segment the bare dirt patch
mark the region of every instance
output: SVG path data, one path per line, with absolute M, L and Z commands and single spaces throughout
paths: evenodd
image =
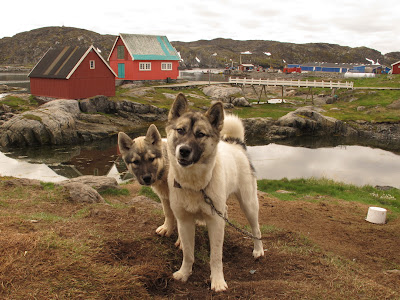
M 208 258 L 209 254 L 207 230 L 200 226 L 196 229 L 196 260 L 192 274 L 187 283 L 175 282 L 170 275 L 180 267 L 182 252 L 174 247 L 176 234 L 168 238 L 156 236 L 155 229 L 164 221 L 160 205 L 148 200 L 134 199 L 138 190 L 137 183 L 123 186 L 132 192 L 129 196 L 104 196 L 108 204 L 78 204 L 69 202 L 66 194 L 61 191 L 49 191 L 39 187 L 19 187 L 1 186 L 0 199 L 0 298 L 7 299 L 169 299 L 398 299 L 400 275 L 400 220 L 393 217 L 386 225 L 374 225 L 365 221 L 368 206 L 325 197 L 303 201 L 282 201 L 263 193 L 259 193 L 260 205 L 260 223 L 262 227 L 266 256 L 258 260 L 252 259 L 252 241 L 244 237 L 233 228 L 227 226 L 224 247 L 224 274 L 229 287 L 228 291 L 218 294 L 210 290 Z M 229 200 L 229 218 L 240 224 L 246 225 L 246 221 L 235 200 Z

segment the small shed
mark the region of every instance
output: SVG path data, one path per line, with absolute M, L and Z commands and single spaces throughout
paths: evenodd
M 57 98 L 74 99 L 79 99 L 86 98 L 98 95 L 111 96 L 115 96 L 115 79 L 116 75 L 92 44 L 89 48 L 67 46 L 54 49 L 50 48 L 31 71 L 28 76 L 30 79 L 30 90 L 33 95 Z
M 400 74 L 400 61 L 396 62 L 392 64 L 391 63 L 392 70 L 392 74 Z
M 112 49 L 108 58 L 111 67 L 117 75 L 118 79 L 125 80 L 158 80 L 177 79 L 179 75 L 178 65 L 181 59 L 178 53 L 168 40 L 166 36 L 131 34 L 119 34 L 115 41 Z
M 251 71 L 253 70 L 255 66 L 252 64 L 240 64 L 238 67 L 240 71 Z

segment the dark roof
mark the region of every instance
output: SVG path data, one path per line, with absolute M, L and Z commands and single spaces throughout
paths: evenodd
M 109 60 L 118 39 L 118 37 L 122 39 L 125 45 L 133 60 L 179 60 L 181 59 L 178 53 L 175 48 L 171 44 L 166 36 L 151 35 L 135 34 L 120 34 L 116 39 L 108 60 Z
M 93 46 L 87 47 L 78 47 L 64 46 L 66 47 L 54 48 L 50 48 L 32 70 L 28 76 L 30 77 L 43 78 L 68 79 L 73 73 L 89 52 L 92 50 L 97 54 L 115 76 L 115 74 L 106 62 L 96 50 Z
M 89 48 L 65 46 L 61 48 L 49 49 L 34 68 L 29 75 L 29 77 L 52 78 L 62 79 L 66 79 L 67 77 L 77 64 Z

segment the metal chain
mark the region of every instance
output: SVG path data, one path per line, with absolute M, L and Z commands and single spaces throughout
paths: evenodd
M 218 210 L 216 208 L 213 203 L 212 199 L 207 195 L 204 189 L 201 190 L 204 200 L 208 205 L 210 205 L 212 212 L 214 212 L 219 216 L 229 225 L 244 235 L 253 239 L 260 240 L 262 240 L 262 238 L 259 238 L 253 235 L 249 232 L 235 225 L 231 222 Z

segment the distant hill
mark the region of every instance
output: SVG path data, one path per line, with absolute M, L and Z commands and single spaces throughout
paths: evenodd
M 93 44 L 96 47 L 101 50 L 101 54 L 106 60 L 115 40 L 115 36 L 111 35 L 103 35 L 87 30 L 69 27 L 45 27 L 25 32 L 19 33 L 13 36 L 0 39 L 0 65 L 25 65 L 32 66 L 36 64 L 49 48 L 63 45 L 76 46 L 86 46 L 88 47 Z
M 212 40 L 203 40 L 192 42 L 173 42 L 174 47 L 180 52 L 185 64 L 192 67 L 198 65 L 202 67 L 215 66 L 219 66 L 230 63 L 232 58 L 236 62 L 240 62 L 240 52 L 250 51 L 252 55 L 241 55 L 242 63 L 251 63 L 261 65 L 265 67 L 271 65 L 276 68 L 284 67 L 285 63 L 296 63 L 319 62 L 344 63 L 360 63 L 365 64 L 369 63 L 366 58 L 371 59 L 380 63 L 389 65 L 400 60 L 400 52 L 394 52 L 383 55 L 380 51 L 365 47 L 360 47 L 354 48 L 332 44 L 322 43 L 312 43 L 302 44 L 286 43 L 274 41 L 255 40 L 241 41 L 220 38 Z M 263 53 L 271 53 L 270 57 Z M 200 62 L 196 61 L 196 56 Z M 218 55 L 213 56 L 214 52 Z
M 250 51 L 252 55 L 242 55 L 242 62 L 258 64 L 266 67 L 272 64 L 274 68 L 283 67 L 286 63 L 326 62 L 359 63 L 368 63 L 365 58 L 377 60 L 382 64 L 389 65 L 400 60 L 400 52 L 392 52 L 384 55 L 379 51 L 365 47 L 352 48 L 333 44 L 321 43 L 298 44 L 273 41 L 254 40 L 242 41 L 218 38 L 218 39 L 189 42 L 172 42 L 173 46 L 180 52 L 183 60 L 182 67 L 190 68 L 197 67 L 224 67 L 234 61 L 236 66 L 240 59 L 240 52 Z M 45 27 L 17 34 L 12 37 L 7 37 L 0 39 L 0 65 L 20 65 L 31 66 L 35 65 L 47 50 L 51 47 L 63 45 L 78 46 L 88 46 L 93 45 L 101 50 L 101 54 L 106 60 L 115 40 L 115 35 L 104 35 L 87 30 L 69 27 Z M 264 52 L 272 53 L 268 57 Z

